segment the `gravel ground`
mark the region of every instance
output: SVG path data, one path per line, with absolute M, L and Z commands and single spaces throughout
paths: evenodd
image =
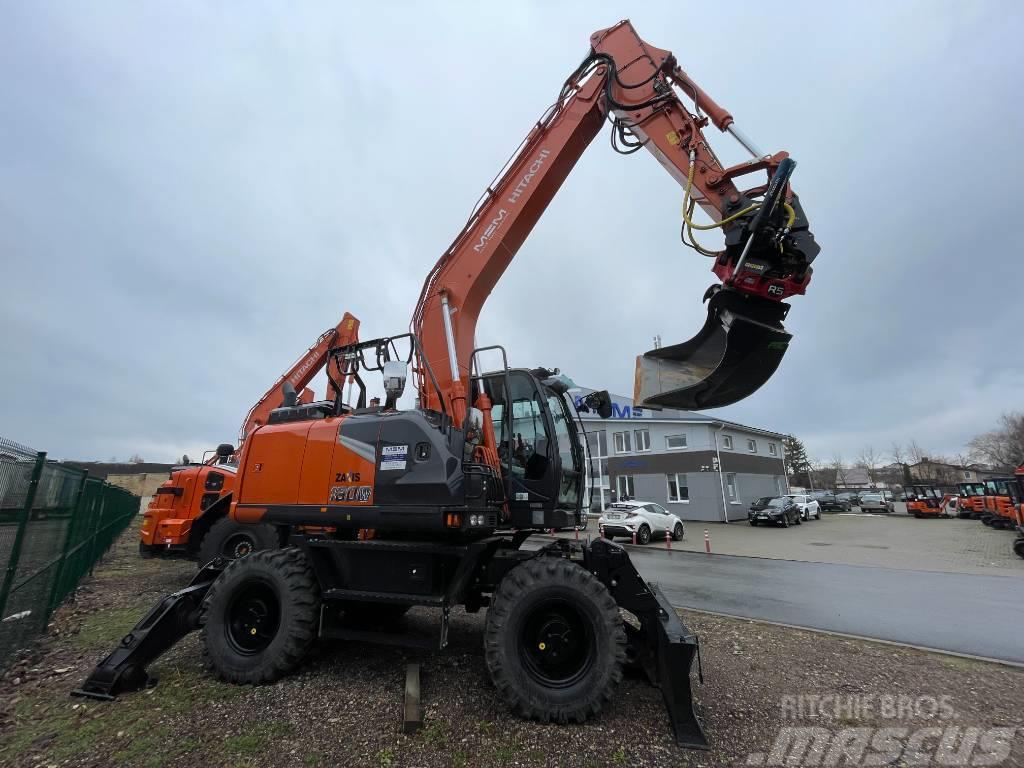
M 96 662 L 160 595 L 185 584 L 194 572 L 193 563 L 138 559 L 135 530 L 128 530 L 73 598 L 57 612 L 47 635 L 0 679 L 0 766 L 233 766 L 265 764 L 269 756 L 276 768 L 295 766 L 598 766 L 610 765 L 709 766 L 761 764 L 784 726 L 823 726 L 833 733 L 875 727 L 963 726 L 1016 728 L 1016 739 L 1001 731 L 978 742 L 991 752 L 1003 744 L 1013 750 L 1001 765 L 1024 766 L 1024 730 L 1017 728 L 1024 699 L 1024 670 L 741 620 L 690 613 L 684 618 L 701 635 L 706 683 L 697 693 L 713 747 L 710 752 L 685 751 L 673 745 L 659 692 L 640 679 L 626 678 L 614 703 L 596 720 L 582 726 L 547 726 L 519 720 L 506 711 L 489 681 L 482 654 L 483 615 L 453 614 L 449 650 L 430 654 L 356 644 L 323 645 L 298 674 L 275 685 L 260 688 L 219 685 L 203 673 L 194 634 L 153 665 L 162 682 L 149 692 L 126 695 L 110 704 L 68 698 Z M 420 661 L 426 726 L 416 735 L 401 733 L 405 664 Z M 837 695 L 846 707 L 827 718 L 795 717 L 792 696 Z M 891 719 L 884 710 L 892 702 L 916 703 L 916 710 Z M 884 765 L 925 765 L 898 749 Z M 946 719 L 933 713 L 934 702 L 945 696 Z M 426 624 L 430 614 L 411 613 L 409 623 Z

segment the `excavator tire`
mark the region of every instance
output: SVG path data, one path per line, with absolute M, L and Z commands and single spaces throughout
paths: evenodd
M 255 551 L 280 548 L 281 542 L 277 530 L 272 526 L 265 524 L 250 524 L 238 523 L 227 516 L 213 524 L 200 543 L 198 560 L 200 567 L 218 557 L 228 560 L 234 560 L 248 555 Z
M 523 717 L 547 723 L 583 722 L 600 712 L 620 683 L 626 656 L 627 639 L 617 604 L 603 584 L 591 572 L 563 558 L 540 556 L 516 566 L 501 581 L 487 613 L 484 637 L 485 659 L 496 689 L 512 710 Z
M 210 588 L 203 602 L 201 623 L 204 661 L 208 669 L 221 681 L 244 684 L 263 684 L 273 682 L 293 671 L 303 659 L 316 638 L 320 606 L 319 585 L 305 555 L 297 548 L 259 551 L 231 563 Z
M 1015 540 L 1013 546 L 1014 551 L 1019 557 L 1024 558 L 1024 537 Z

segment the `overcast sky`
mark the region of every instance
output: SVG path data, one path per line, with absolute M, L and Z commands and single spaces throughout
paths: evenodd
M 642 37 L 675 53 L 681 64 L 766 151 L 788 150 L 799 163 L 794 181 L 822 249 L 807 297 L 795 297 L 787 325 L 796 337 L 776 377 L 746 401 L 717 412 L 725 418 L 799 435 L 822 460 L 914 439 L 932 453 L 955 453 L 1006 410 L 1023 408 L 1021 201 L 1024 4 L 1005 2 L 764 3 L 557 3 L 375 4 L 371 11 L 340 3 L 1 3 L 0 8 L 0 354 L 0 434 L 64 458 L 169 460 L 233 439 L 250 404 L 345 309 L 361 318 L 364 337 L 404 332 L 426 272 L 462 226 L 476 199 L 587 51 L 589 35 L 629 14 Z M 478 328 L 478 342 L 505 344 L 514 364 L 558 366 L 583 385 L 631 393 L 634 356 L 650 348 L 655 333 L 668 345 L 691 337 L 706 317 L 700 298 L 713 279 L 708 263 L 679 242 L 681 190 L 650 155 L 616 156 L 602 133 L 571 175 L 489 300 Z M 727 162 L 742 158 L 730 138 L 708 130 Z

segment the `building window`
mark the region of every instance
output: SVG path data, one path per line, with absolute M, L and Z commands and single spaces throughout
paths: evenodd
M 648 429 L 635 430 L 636 446 L 636 450 L 639 452 L 650 451 L 651 447 L 650 434 Z
M 777 448 L 776 444 L 772 443 L 769 443 L 768 446 L 769 450 L 769 454 L 772 456 L 776 456 L 777 454 Z
M 625 475 L 621 475 L 616 477 L 616 487 L 619 502 L 620 501 L 634 498 L 634 480 L 633 476 Z
M 725 435 L 723 438 L 723 447 L 727 449 L 732 449 L 733 445 L 731 436 Z
M 632 451 L 631 440 L 631 434 L 627 431 L 625 432 L 618 432 L 613 434 L 613 440 L 614 448 L 616 453 L 627 453 Z
M 726 473 L 726 482 L 728 494 L 730 502 L 738 502 L 738 491 L 736 481 L 736 473 Z
M 970 471 L 964 471 L 963 474 L 964 476 L 964 480 L 972 480 L 973 478 L 973 473 Z
M 756 440 L 752 439 L 748 439 L 747 442 L 748 451 L 752 453 L 757 453 L 757 447 Z
M 677 435 L 672 435 L 666 436 L 666 450 L 676 450 L 685 449 L 687 446 L 687 438 L 685 434 L 681 434 Z
M 667 498 L 668 502 L 683 503 L 689 503 L 687 479 L 686 474 L 667 474 Z

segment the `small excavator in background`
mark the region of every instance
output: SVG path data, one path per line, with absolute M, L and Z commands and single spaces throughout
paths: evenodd
M 943 494 L 936 486 L 924 484 L 913 484 L 904 487 L 907 513 L 919 519 L 932 517 L 937 518 L 941 517 L 946 518 L 950 517 L 957 512 L 960 499 L 959 495 L 950 493 Z
M 966 519 L 977 519 L 984 509 L 985 486 L 983 482 L 962 482 L 957 484 L 960 501 L 958 507 L 958 517 Z
M 1013 529 L 1015 525 L 1015 508 L 1013 492 L 1018 480 L 1013 476 L 985 479 L 986 494 L 983 499 L 983 510 L 979 517 L 983 524 L 998 529 Z
M 1015 481 L 1016 519 L 1016 531 L 1018 535 L 1013 544 L 1013 550 L 1019 557 L 1024 558 L 1024 461 L 1015 470 Z
M 139 552 L 144 557 L 158 555 L 184 556 L 204 563 L 219 557 L 229 560 L 244 556 L 255 550 L 277 547 L 283 543 L 279 530 L 269 525 L 243 525 L 232 520 L 228 514 L 231 494 L 235 487 L 237 467 L 237 449 L 229 444 L 220 444 L 212 456 L 197 463 L 173 467 L 169 478 L 156 491 L 144 514 L 140 532 Z M 307 386 L 326 365 L 334 366 L 330 375 L 326 402 L 333 402 L 342 394 L 334 388 L 346 378 L 331 353 L 334 348 L 354 343 L 358 338 L 359 321 L 347 311 L 336 326 L 320 335 L 314 344 L 262 396 L 248 412 L 239 434 L 239 447 L 244 444 L 246 437 L 268 422 L 270 414 L 294 392 L 294 404 L 311 405 L 316 395 Z
M 408 332 L 334 347 L 330 354 L 360 389 L 357 402 L 297 403 L 292 396 L 244 439 L 230 503 L 230 519 L 242 525 L 270 525 L 287 537 L 287 547 L 205 564 L 188 587 L 163 599 L 96 668 L 77 694 L 104 699 L 151 684 L 145 666 L 185 634 L 201 626 L 204 657 L 212 674 L 225 682 L 257 684 L 276 681 L 298 667 L 318 637 L 444 649 L 452 610 L 487 611 L 483 628 L 484 659 L 497 693 L 517 715 L 546 722 L 584 722 L 613 698 L 628 660 L 660 688 L 677 744 L 706 749 L 707 740 L 693 705 L 690 678 L 699 643 L 658 587 L 642 578 L 624 548 L 603 539 L 524 546 L 533 533 L 574 526 L 584 509 L 584 431 L 568 378 L 548 368 L 510 368 L 503 347 L 476 347 L 476 323 L 486 299 L 582 154 L 608 121 L 614 148 L 624 154 L 648 150 L 683 188 L 683 243 L 708 257 L 718 282 L 707 291 L 708 321 L 689 342 L 655 349 L 636 358 L 634 402 L 645 407 L 693 409 L 731 404 L 757 390 L 776 371 L 791 338 L 782 324 L 790 306 L 782 300 L 805 292 L 818 248 L 789 179 L 796 165 L 785 152 L 765 154 L 737 129 L 733 120 L 679 66 L 672 53 L 643 41 L 627 20 L 592 34 L 586 56 L 482 197 L 469 220 L 426 277 Z M 738 140 L 752 158 L 728 168 L 721 165 L 702 129 L 710 123 Z M 432 610 L 438 621 L 428 636 L 394 625 L 409 608 Z M 607 391 L 583 397 L 582 408 L 607 418 L 613 409 Z M 385 404 L 367 405 L 365 373 L 383 376 Z M 725 247 L 714 251 L 698 241 L 694 231 L 722 228 Z M 410 370 L 418 398 L 414 408 L 397 408 Z M 752 174 L 765 175 L 743 190 L 736 182 Z M 698 206 L 713 219 L 702 225 L 693 217 Z M 502 361 L 490 371 L 482 368 L 483 355 Z M 606 194 L 636 194 L 613 186 Z M 566 333 L 552 319 L 552 333 Z

